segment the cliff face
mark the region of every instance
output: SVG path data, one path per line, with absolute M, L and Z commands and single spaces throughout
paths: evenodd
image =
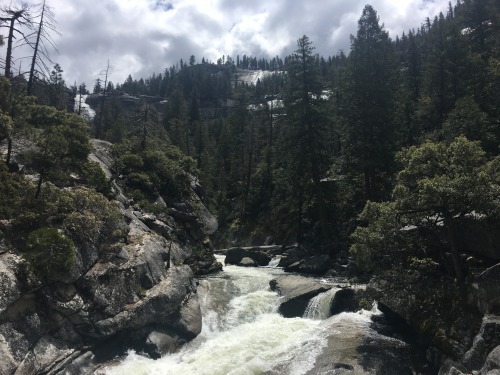
M 99 361 L 115 355 L 127 348 L 135 348 L 156 356 L 175 350 L 201 332 L 201 314 L 194 282 L 194 273 L 209 273 L 221 268 L 211 253 L 209 235 L 217 229 L 217 222 L 203 205 L 195 190 L 200 188 L 193 179 L 191 195 L 187 202 L 169 210 L 170 214 L 156 217 L 128 204 L 117 184 L 115 188 L 121 201 L 121 209 L 128 226 L 128 232 L 123 242 L 115 244 L 105 251 L 89 244 L 75 243 L 76 261 L 69 271 L 48 284 L 32 279 L 23 262 L 20 251 L 3 236 L 10 223 L 0 223 L 0 374 L 58 374 L 68 370 L 71 374 L 90 373 L 99 367 Z M 109 159 L 105 158 L 110 145 L 96 140 L 92 158 L 100 162 L 107 175 L 111 177 Z

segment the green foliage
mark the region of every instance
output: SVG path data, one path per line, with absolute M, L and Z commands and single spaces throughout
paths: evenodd
M 10 173 L 5 163 L 0 162 L 0 219 L 9 219 L 15 215 L 23 209 L 23 203 L 25 194 L 30 190 L 30 184 L 18 175 Z
M 480 141 L 483 148 L 492 152 L 497 152 L 498 142 L 495 136 L 495 127 L 489 119 L 486 113 L 482 111 L 475 101 L 473 97 L 467 96 L 456 101 L 454 109 L 449 114 L 445 122 L 443 123 L 442 132 L 444 138 L 450 141 L 461 135 L 471 140 Z
M 124 222 L 123 217 L 117 205 L 95 191 L 84 187 L 79 187 L 71 189 L 65 189 L 60 192 L 58 203 L 57 211 L 62 222 L 62 227 L 76 240 L 84 242 L 90 242 L 94 244 L 111 244 L 122 239 L 126 232 L 126 226 Z
M 129 188 L 133 189 L 137 189 L 145 194 L 149 197 L 154 197 L 155 193 L 155 186 L 151 179 L 149 174 L 145 173 L 137 172 L 133 172 L 128 174 L 126 178 L 126 183 Z
M 393 196 L 399 210 L 416 211 L 421 212 L 421 216 L 426 215 L 450 213 L 452 215 L 461 215 L 475 211 L 479 213 L 488 214 L 494 209 L 495 193 L 494 185 L 499 183 L 492 180 L 492 176 L 485 170 L 486 159 L 485 154 L 477 142 L 471 142 L 461 135 L 449 144 L 428 142 L 419 147 L 414 146 L 403 150 L 398 154 L 398 159 L 404 166 L 397 176 L 398 181 L 393 192 Z
M 143 165 L 143 161 L 141 157 L 139 155 L 130 153 L 131 152 L 126 152 L 124 155 L 120 156 L 117 162 L 117 169 L 122 173 L 128 174 L 135 170 L 140 170 Z
M 358 226 L 351 236 L 353 242 L 350 251 L 354 258 L 356 264 L 364 271 L 372 272 L 383 269 L 395 261 L 392 253 L 395 251 L 405 251 L 399 247 L 401 241 L 401 237 L 395 204 L 391 202 L 378 203 L 368 201 L 365 207 L 359 216 L 360 221 L 368 223 L 368 226 Z
M 121 240 L 126 232 L 126 226 L 121 213 L 117 205 L 109 201 L 101 194 L 90 188 L 79 186 L 79 187 L 60 189 L 53 187 L 44 190 L 39 199 L 35 199 L 31 196 L 23 197 L 22 205 L 23 209 L 13 214 L 13 234 L 33 231 L 39 227 L 41 222 L 48 226 L 63 229 L 68 236 L 76 242 L 89 242 L 98 246 L 103 246 Z
M 379 203 L 368 202 L 359 218 L 366 226 L 358 226 L 352 236 L 351 252 L 359 266 L 364 270 L 379 273 L 395 267 L 400 270 L 411 268 L 420 272 L 432 272 L 438 270 L 436 264 L 445 259 L 435 252 L 435 239 L 446 235 L 455 274 L 458 280 L 463 280 L 464 274 L 458 255 L 458 249 L 456 228 L 459 221 L 466 216 L 471 220 L 480 220 L 486 217 L 495 218 L 500 211 L 499 194 L 500 190 L 499 165 L 498 156 L 487 163 L 484 152 L 477 142 L 468 141 L 465 137 L 458 137 L 449 144 L 427 142 L 419 147 L 414 146 L 403 150 L 397 156 L 402 165 L 402 169 L 398 174 L 392 201 Z
M 95 162 L 89 162 L 82 165 L 81 170 L 81 176 L 83 184 L 87 186 L 108 197 L 111 195 L 111 188 L 110 183 L 107 178 L 99 163 Z
M 27 262 L 30 267 L 41 279 L 49 281 L 62 272 L 68 272 L 74 263 L 75 257 L 75 248 L 72 240 L 55 228 L 46 227 L 42 227 L 30 233 L 28 237 L 27 246 L 27 251 L 23 253 L 23 257 Z
M 159 195 L 168 200 L 169 199 L 175 200 L 179 199 L 187 188 L 186 172 L 194 174 L 199 174 L 194 159 L 183 154 L 178 148 L 167 143 L 154 145 L 151 141 L 145 150 L 135 146 L 135 142 L 131 141 L 116 145 L 113 149 L 116 159 L 116 168 L 123 177 L 129 195 L 143 207 L 148 206 L 156 200 Z
M 390 179 L 388 175 L 392 172 L 394 147 L 394 131 L 393 120 L 395 72 L 395 55 L 388 34 L 379 23 L 379 18 L 376 11 L 368 4 L 364 9 L 361 17 L 358 22 L 358 31 L 356 37 L 351 40 L 351 52 L 348 60 L 346 89 L 343 98 L 343 110 L 341 114 L 344 120 L 343 139 L 344 145 L 344 151 L 346 155 L 344 169 L 350 174 L 361 174 L 363 179 L 351 178 L 352 182 L 358 180 L 363 184 L 351 188 L 363 191 L 365 200 L 379 200 L 387 198 L 390 187 L 388 183 Z
M 29 123 L 36 127 L 32 133 L 36 147 L 24 155 L 24 162 L 39 174 L 38 187 L 35 196 L 39 197 L 43 181 L 47 180 L 61 186 L 68 185 L 71 180 L 70 176 L 72 172 L 79 173 L 81 164 L 85 164 L 91 148 L 89 138 L 89 130 L 87 125 L 81 117 L 73 113 L 59 111 L 52 107 L 39 105 L 31 105 L 30 110 Z

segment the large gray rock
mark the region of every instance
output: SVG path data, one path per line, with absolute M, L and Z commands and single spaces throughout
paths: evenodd
M 16 370 L 14 375 L 28 375 L 44 373 L 52 373 L 61 368 L 60 364 L 63 363 L 77 351 L 67 347 L 67 345 L 57 340 L 50 336 L 44 336 L 38 341 L 33 349 L 28 352 L 28 353 Z
M 287 248 L 280 259 L 280 261 L 277 267 L 281 267 L 285 268 L 295 263 L 301 261 L 305 256 L 306 258 L 306 253 L 304 249 L 302 247 L 298 246 L 294 246 L 290 248 Z
M 0 254 L 0 313 L 4 312 L 8 306 L 21 297 L 23 286 L 23 282 L 18 278 L 21 262 L 22 262 L 20 256 L 9 253 Z
M 472 347 L 465 353 L 463 360 L 463 364 L 468 368 L 472 370 L 479 370 L 485 362 L 488 355 L 492 350 L 500 345 L 500 316 L 494 315 L 486 315 L 483 319 L 480 330 L 474 339 Z
M 235 247 L 236 248 L 231 248 L 227 250 L 225 261 L 225 264 L 237 265 L 241 262 L 243 258 L 249 258 L 253 260 L 257 265 L 262 266 L 267 266 L 272 258 L 267 254 L 265 252 L 252 250 L 251 248 Z
M 277 291 L 281 297 L 279 312 L 286 317 L 301 317 L 304 313 L 310 299 L 321 293 L 331 289 L 331 286 L 321 283 L 314 279 L 296 275 L 284 275 L 270 281 L 271 290 Z
M 296 272 L 309 274 L 320 275 L 324 274 L 330 267 L 331 259 L 328 255 L 318 255 L 314 256 L 301 259 L 296 262 L 284 267 L 285 272 Z

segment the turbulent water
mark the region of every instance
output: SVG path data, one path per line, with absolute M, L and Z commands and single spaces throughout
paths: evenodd
M 303 318 L 285 318 L 278 314 L 279 296 L 269 289 L 269 281 L 283 272 L 279 269 L 271 267 L 261 268 L 245 268 L 227 265 L 219 275 L 200 280 L 198 289 L 203 315 L 203 328 L 201 334 L 177 353 L 165 356 L 157 360 L 153 360 L 132 352 L 117 366 L 105 370 L 106 375 L 154 375 L 248 375 L 253 374 L 278 375 L 296 375 L 305 374 L 313 368 L 316 359 L 333 335 L 340 334 L 343 329 L 353 332 L 354 325 L 359 329 L 370 322 L 370 312 L 343 314 L 327 319 L 329 302 L 337 289 L 322 294 L 312 300 Z

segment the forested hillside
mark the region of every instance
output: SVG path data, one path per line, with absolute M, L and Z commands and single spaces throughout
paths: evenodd
M 309 244 L 317 251 L 335 254 L 347 249 L 352 242 L 350 236 L 357 224 L 357 218 L 367 201 L 380 202 L 391 200 L 399 171 L 406 167 L 398 152 L 415 145 L 415 152 L 428 141 L 447 148 L 460 134 L 466 137 L 459 147 L 480 147 L 484 152 L 484 164 L 498 155 L 499 126 L 498 7 L 494 1 L 465 1 L 449 8 L 448 12 L 426 20 L 421 26 L 391 40 L 373 8 L 367 5 L 359 21 L 357 34 L 352 38 L 349 58 L 344 53 L 331 57 L 322 57 L 315 54 L 313 41 L 304 36 L 298 40 L 296 51 L 290 56 L 270 60 L 247 57 L 223 57 L 214 64 L 205 60 L 198 64 L 195 56 L 148 78 L 135 80 L 130 76 L 123 84 L 97 83 L 93 93 L 101 95 L 96 119 L 103 122 L 103 138 L 117 143 L 130 137 L 132 123 L 118 104 L 118 94 L 123 93 L 144 99 L 165 98 L 166 104 L 156 104 L 158 128 L 166 131 L 171 142 L 194 160 L 214 209 L 218 211 L 223 227 L 240 234 L 241 239 L 261 241 L 267 237 L 276 242 L 299 242 Z M 252 74 L 249 69 L 257 70 L 253 81 L 244 78 Z

